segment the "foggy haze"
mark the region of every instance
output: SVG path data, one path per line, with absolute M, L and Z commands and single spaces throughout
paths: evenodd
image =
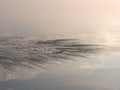
M 119 14 L 120 9 L 119 5 L 120 1 L 118 0 L 83 0 L 56 0 L 19 0 L 21 1 L 15 0 L 0 0 L 0 34 L 3 35 L 29 35 L 44 35 L 44 34 L 49 37 L 49 36 L 58 35 L 65 35 L 65 36 L 69 35 L 78 37 L 83 33 L 87 32 L 92 33 L 94 32 L 107 30 L 109 31 L 114 30 L 114 31 L 119 29 L 120 13 Z M 113 23 L 117 23 L 117 27 L 116 28 L 116 24 Z M 110 26 L 111 26 L 111 28 L 107 28 Z

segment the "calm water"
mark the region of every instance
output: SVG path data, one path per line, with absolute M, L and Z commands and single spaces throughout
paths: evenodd
M 119 80 L 120 72 L 120 11 L 120 0 L 0 0 L 0 90 L 120 90 L 120 78 Z
M 0 90 L 119 90 L 120 88 L 119 84 L 120 82 L 119 78 L 120 74 L 120 60 L 119 62 L 120 57 L 119 36 L 119 32 L 113 32 L 108 31 L 100 33 L 92 34 L 89 33 L 81 34 L 81 38 L 73 39 L 65 37 L 59 38 L 49 38 L 44 39 L 40 37 L 28 37 L 6 36 L 1 36 L 0 39 Z M 104 38 L 100 36 L 104 34 Z M 75 38 L 77 37 L 73 37 L 71 38 Z
M 91 41 L 85 38 L 81 40 L 69 39 L 62 39 L 40 40 L 40 38 L 14 37 L 16 36 L 5 36 L 0 38 L 0 70 L 1 68 L 0 75 L 0 90 L 119 90 L 120 88 L 119 84 L 120 82 L 119 75 L 120 77 L 120 63 L 119 59 L 120 59 L 119 37 L 114 37 L 115 35 L 111 37 L 112 33 L 106 38 L 102 37 L 102 41 L 108 41 L 104 43 L 100 41 L 99 43 L 100 39 L 92 40 Z M 108 39 L 109 37 L 110 41 Z

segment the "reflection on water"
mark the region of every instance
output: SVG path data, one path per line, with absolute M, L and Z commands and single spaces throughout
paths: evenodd
M 50 62 L 61 62 L 61 61 L 70 59 L 72 57 L 81 57 L 88 58 L 90 54 L 95 54 L 99 53 L 102 48 L 100 45 L 94 44 L 83 44 L 78 41 L 79 40 L 71 39 L 62 39 L 50 40 L 42 41 L 38 39 L 39 40 L 34 39 L 30 39 L 22 37 L 14 37 L 11 36 L 7 37 L 0 37 L 0 64 L 1 72 L 4 72 L 5 76 L 7 75 L 6 79 L 16 78 L 16 76 L 20 76 L 17 74 L 25 74 L 26 71 L 27 77 L 29 73 L 31 75 L 29 72 L 32 71 L 34 72 L 35 74 L 36 70 L 40 70 L 40 68 L 43 68 L 44 70 L 45 65 Z M 13 75 L 10 75 L 11 74 Z
M 17 37 L 11 36 L 8 36 L 4 37 L 0 37 L 0 79 L 1 83 L 0 86 L 0 90 L 120 90 L 119 83 L 120 82 L 119 77 L 120 73 L 119 72 L 120 65 L 119 58 L 120 53 L 119 52 L 119 46 L 115 47 L 116 46 L 109 46 L 101 44 L 87 44 L 75 39 L 66 39 L 44 40 L 40 40 L 40 38 L 34 39 L 35 38 Z M 56 68 L 56 66 L 61 62 L 62 66 Z M 47 69 L 47 71 L 43 72 L 41 72 L 45 69 Z M 46 67 L 50 65 L 50 68 Z M 66 62 L 68 63 L 63 63 Z M 32 78 L 27 78 L 30 77 Z

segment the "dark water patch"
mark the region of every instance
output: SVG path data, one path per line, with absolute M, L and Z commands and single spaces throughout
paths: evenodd
M 0 37 L 0 68 L 7 70 L 14 70 L 15 67 L 33 68 L 30 66 L 36 66 L 41 67 L 42 63 L 43 65 L 46 64 L 48 62 L 53 62 L 55 61 L 60 62 L 60 60 L 67 60 L 71 58 L 71 57 L 75 57 L 75 56 L 79 57 L 83 57 L 85 58 L 89 57 L 90 54 L 96 54 L 100 52 L 102 48 L 100 45 L 94 44 L 82 44 L 79 40 L 75 39 L 64 39 L 46 40 L 39 40 L 29 39 L 29 40 L 24 37 L 14 37 L 10 36 L 12 37 Z

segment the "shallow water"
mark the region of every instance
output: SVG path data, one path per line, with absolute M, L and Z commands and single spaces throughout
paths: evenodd
M 0 0 L 0 90 L 120 90 L 120 78 L 119 80 L 120 72 L 120 25 L 120 0 Z
M 1 68 L 0 75 L 0 90 L 119 90 L 120 88 L 119 84 L 120 82 L 119 75 L 120 77 L 120 56 L 119 37 L 114 37 L 115 36 L 113 33 L 113 37 L 106 38 L 102 37 L 102 41 L 108 41 L 106 42 L 101 42 L 96 35 L 96 40 L 85 39 L 89 37 L 89 36 L 86 37 L 80 40 L 81 39 L 60 39 L 40 40 L 40 38 L 17 37 L 13 36 L 6 36 L 0 37 L 0 70 Z M 112 32 L 110 35 L 111 36 Z

